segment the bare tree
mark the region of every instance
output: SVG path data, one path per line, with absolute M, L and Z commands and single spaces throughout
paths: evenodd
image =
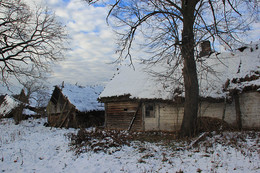
M 50 95 L 50 93 L 48 93 L 49 88 L 48 87 L 44 81 L 43 79 L 45 79 L 43 76 L 41 79 L 37 79 L 29 80 L 23 83 L 22 84 L 26 93 L 26 97 L 28 101 L 27 109 L 28 108 L 35 112 L 39 115 L 45 116 L 45 109 L 47 105 Z
M 128 58 L 132 59 L 131 54 L 131 49 L 135 38 L 137 34 L 141 34 L 146 39 L 144 45 L 151 49 L 153 54 L 148 60 L 154 64 L 160 61 L 169 62 L 174 62 L 171 74 L 173 74 L 178 65 L 182 67 L 183 74 L 185 95 L 184 116 L 181 128 L 181 136 L 190 136 L 196 134 L 196 127 L 199 97 L 199 89 L 196 65 L 197 54 L 195 50 L 199 42 L 210 39 L 214 43 L 225 45 L 231 49 L 233 43 L 239 41 L 239 35 L 250 28 L 248 24 L 253 21 L 258 19 L 258 0 L 169 0 L 116 0 L 107 5 L 111 6 L 107 17 L 113 17 L 113 24 L 121 29 L 119 44 L 119 50 L 120 56 L 118 61 Z M 99 1 L 87 0 L 90 4 Z
M 43 77 L 39 80 L 40 79 L 34 79 L 29 81 L 29 80 L 23 83 L 22 84 L 26 92 L 26 97 L 27 95 L 28 100 L 32 99 L 36 101 L 39 99 L 34 96 L 39 94 L 34 94 L 36 93 L 41 93 L 42 91 L 46 91 L 48 90 L 48 86 L 46 84 L 43 79 L 47 79 Z M 41 103 L 37 103 L 36 106 L 38 106 L 42 105 Z
M 48 73 L 51 69 L 50 67 L 52 63 L 62 59 L 63 57 L 63 53 L 66 49 L 65 44 L 67 36 L 64 26 L 55 19 L 55 14 L 46 7 L 34 7 L 37 9 L 30 9 L 28 5 L 19 0 L 0 0 L 0 64 L 1 74 L 0 83 L 8 86 L 12 78 L 23 83 L 24 77 L 33 79 L 34 78 L 40 78 L 43 73 Z

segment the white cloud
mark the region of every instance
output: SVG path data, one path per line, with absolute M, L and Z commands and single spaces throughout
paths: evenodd
M 260 37 L 260 22 L 256 23 L 253 23 L 252 26 L 252 30 L 248 31 L 248 33 L 247 40 L 250 41 L 255 41 L 257 38 L 259 41 Z
M 78 83 L 82 85 L 95 84 L 103 84 L 110 80 L 114 72 L 114 65 L 107 65 L 116 59 L 117 55 L 115 55 L 115 35 L 110 27 L 106 24 L 106 16 L 108 12 L 108 9 L 104 7 L 96 7 L 88 4 L 82 0 L 40 0 L 42 1 L 34 0 L 23 0 L 31 4 L 32 9 L 34 4 L 39 4 L 41 3 L 46 4 L 54 11 L 57 18 L 63 22 L 66 26 L 71 39 L 69 45 L 72 51 L 68 51 L 65 56 L 65 60 L 60 62 L 53 67 L 53 73 L 50 79 L 51 84 L 54 85 L 61 83 L 63 81 L 70 83 Z
M 85 85 L 88 84 L 102 84 L 107 82 L 112 76 L 114 72 L 114 68 L 113 65 L 107 65 L 116 59 L 115 50 L 115 44 L 113 31 L 107 26 L 106 21 L 107 9 L 104 7 L 99 7 L 89 6 L 87 3 L 80 0 L 72 0 L 65 2 L 61 0 L 52 0 L 50 1 L 46 1 L 50 7 L 54 9 L 57 17 L 61 19 L 66 25 L 71 38 L 70 46 L 71 50 L 66 55 L 66 60 L 61 62 L 53 68 L 54 73 L 53 74 L 51 80 L 53 84 L 57 84 L 63 81 L 73 83 L 77 83 Z

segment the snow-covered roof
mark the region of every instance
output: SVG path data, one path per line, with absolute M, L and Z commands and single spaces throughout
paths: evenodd
M 7 94 L 6 94 L 3 100 L 3 101 L 0 106 L 0 116 L 3 116 L 4 117 L 9 114 L 12 110 L 18 106 L 19 106 L 20 102 L 20 101 L 17 100 L 11 96 L 10 96 Z
M 229 53 L 214 53 L 209 57 L 203 57 L 198 59 L 197 64 L 198 77 L 200 90 L 200 96 L 206 98 L 224 98 L 226 95 L 228 90 L 234 89 L 241 90 L 246 87 L 254 85 L 260 87 L 260 81 L 259 77 L 260 73 L 260 47 L 259 43 L 249 45 L 242 51 L 237 50 Z M 173 74 L 169 75 L 169 69 L 173 69 L 173 65 L 168 63 L 158 63 L 153 65 L 139 64 L 134 64 L 134 68 L 127 66 L 122 66 L 118 72 L 114 77 L 107 85 L 104 90 L 100 95 L 100 98 L 114 97 L 127 95 L 131 98 L 144 99 L 151 99 L 174 100 L 175 96 L 179 96 L 184 97 L 184 90 L 182 72 L 182 66 L 180 66 L 175 70 Z M 224 92 L 224 85 L 229 79 L 230 83 Z M 244 80 L 249 78 L 249 80 Z M 154 75 L 159 74 L 161 75 Z
M 63 89 L 62 90 L 63 95 L 67 97 L 72 104 L 75 105 L 78 110 L 83 112 L 87 111 L 98 110 L 104 110 L 104 106 L 101 102 L 100 104 L 97 99 L 98 99 L 99 94 L 103 91 L 104 87 L 99 85 L 95 86 L 86 86 L 86 87 L 68 84 L 65 84 Z
M 237 50 L 234 52 L 227 52 L 219 54 L 213 54 L 208 58 L 203 58 L 204 61 L 200 62 L 204 65 L 197 65 L 198 71 L 202 71 L 198 77 L 201 77 L 200 82 L 201 92 L 205 92 L 203 96 L 210 96 L 214 98 L 224 96 L 225 92 L 224 94 L 223 90 L 225 86 L 227 91 L 233 90 L 235 89 L 242 92 L 244 88 L 251 86 L 257 86 L 254 88 L 259 88 L 260 84 L 260 42 L 253 44 L 244 46 L 243 49 Z M 205 66 L 210 67 L 204 70 L 201 69 Z M 205 93 L 208 89 L 211 92 Z M 207 72 L 208 69 L 211 72 Z
M 148 70 L 145 65 L 141 64 L 135 64 L 135 69 L 132 68 L 128 66 L 124 66 L 119 70 L 117 75 L 108 83 L 104 90 L 101 94 L 100 97 L 110 97 L 117 96 L 130 95 L 130 98 L 143 98 L 150 99 L 159 98 L 167 100 L 172 98 L 172 93 L 171 95 L 172 88 L 170 87 L 164 87 L 164 83 L 159 82 L 152 76 L 148 73 Z M 155 66 L 154 65 L 153 70 L 160 70 L 159 66 Z

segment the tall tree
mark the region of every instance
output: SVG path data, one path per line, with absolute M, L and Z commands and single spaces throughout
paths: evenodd
M 181 128 L 181 136 L 190 136 L 196 134 L 196 127 L 198 107 L 199 97 L 199 89 L 196 65 L 196 60 L 198 55 L 195 49 L 201 41 L 210 39 L 214 43 L 222 44 L 231 49 L 233 43 L 240 41 L 238 35 L 250 28 L 249 25 L 253 20 L 258 20 L 258 4 L 257 0 L 130 0 L 117 0 L 108 2 L 110 9 L 107 17 L 113 17 L 113 24 L 120 28 L 119 33 L 120 38 L 119 43 L 120 60 L 127 58 L 131 58 L 131 50 L 134 39 L 140 33 L 146 40 L 144 45 L 151 49 L 153 54 L 149 61 L 155 63 L 162 60 L 166 62 L 174 61 L 175 65 L 170 74 L 173 74 L 177 66 L 181 66 L 183 70 L 185 96 L 184 115 L 183 122 Z M 95 3 L 99 0 L 87 0 L 89 4 Z
M 55 19 L 55 14 L 46 7 L 35 7 L 35 9 L 30 9 L 30 7 L 21 0 L 0 0 L 0 67 L 1 71 L 0 83 L 8 86 L 11 79 L 15 79 L 22 83 L 25 80 L 37 78 L 41 78 L 45 73 L 50 72 L 50 65 L 54 62 L 63 59 L 63 53 L 66 49 L 65 44 L 67 37 L 65 27 Z

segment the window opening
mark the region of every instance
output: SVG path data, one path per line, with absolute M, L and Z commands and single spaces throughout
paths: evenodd
M 151 117 L 155 117 L 154 104 L 146 104 L 145 107 L 145 116 L 149 118 Z

